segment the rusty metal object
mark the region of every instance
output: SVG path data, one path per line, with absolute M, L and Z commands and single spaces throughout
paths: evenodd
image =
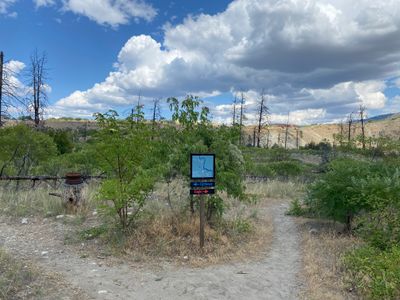
M 83 183 L 83 178 L 81 174 L 79 173 L 67 173 L 65 176 L 66 179 L 65 182 L 66 185 L 79 185 Z

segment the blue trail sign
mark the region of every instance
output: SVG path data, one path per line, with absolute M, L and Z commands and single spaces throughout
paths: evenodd
M 191 161 L 190 159 L 191 167 L 191 179 L 214 179 L 215 177 L 215 154 L 191 154 Z
M 191 187 L 197 188 L 201 187 L 206 188 L 215 187 L 215 182 L 191 182 Z

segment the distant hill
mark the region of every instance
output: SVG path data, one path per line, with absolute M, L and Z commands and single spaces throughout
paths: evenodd
M 331 143 L 333 143 L 334 140 L 333 135 L 341 132 L 341 128 L 339 124 L 317 124 L 315 125 L 301 126 L 293 125 L 289 125 L 287 141 L 287 148 L 295 148 L 298 146 L 304 146 L 312 142 L 317 143 L 324 141 Z M 365 127 L 366 136 L 378 137 L 379 136 L 386 136 L 398 139 L 400 138 L 400 113 L 393 114 L 388 114 L 372 117 L 367 120 Z M 286 125 L 282 124 L 273 124 L 270 127 L 268 132 L 265 128 L 262 133 L 261 144 L 264 146 L 268 145 L 270 147 L 275 144 L 284 147 L 285 141 Z M 254 126 L 246 126 L 245 131 L 244 142 L 247 144 L 252 144 Z M 352 127 L 351 134 L 352 137 L 361 134 L 361 124 L 358 122 L 354 122 Z M 347 136 L 348 129 L 345 123 L 343 129 L 343 134 Z
M 390 114 L 385 114 L 372 117 L 368 118 L 367 121 L 377 121 L 382 120 L 389 119 L 394 116 L 398 115 L 399 114 L 392 113 Z

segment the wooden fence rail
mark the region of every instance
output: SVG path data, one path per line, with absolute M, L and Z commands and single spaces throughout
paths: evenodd
M 25 181 L 23 180 L 32 181 L 36 181 L 55 180 L 64 180 L 67 178 L 64 176 L 52 176 L 43 175 L 39 176 L 0 176 L 0 181 Z M 107 177 L 103 176 L 84 176 L 83 174 L 82 178 L 83 180 L 96 179 L 104 179 Z

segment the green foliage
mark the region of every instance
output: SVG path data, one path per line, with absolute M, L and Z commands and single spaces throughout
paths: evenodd
M 286 213 L 287 215 L 296 216 L 303 216 L 306 212 L 306 210 L 302 205 L 298 199 L 293 199 L 290 204 L 290 206 L 287 212 Z
M 308 196 L 305 202 L 309 207 L 311 211 L 320 216 L 329 218 L 341 222 L 346 223 L 349 230 L 354 216 L 362 210 L 370 209 L 370 203 L 365 198 L 359 197 L 360 193 L 360 187 L 357 180 L 370 173 L 370 163 L 348 159 L 340 159 L 334 161 L 329 164 L 327 172 L 317 181 L 309 186 L 308 192 Z
M 365 246 L 346 254 L 343 259 L 344 264 L 348 270 L 351 283 L 356 286 L 362 297 L 368 299 L 400 299 L 400 248 L 398 245 L 384 251 L 370 246 Z
M 233 197 L 244 198 L 244 188 L 243 184 L 244 166 L 244 160 L 241 151 L 235 144 L 238 139 L 238 133 L 237 128 L 222 126 L 217 128 L 212 127 L 208 119 L 208 115 L 209 111 L 207 107 L 199 108 L 202 102 L 199 98 L 188 95 L 181 103 L 175 98 L 169 98 L 168 102 L 173 115 L 173 120 L 178 122 L 182 126 L 178 129 L 168 129 L 163 131 L 168 137 L 167 142 L 164 138 L 164 149 L 168 149 L 166 156 L 168 159 L 164 173 L 167 180 L 169 180 L 173 177 L 179 175 L 189 181 L 190 167 L 189 161 L 190 153 L 215 153 L 216 157 L 216 184 L 218 193 L 214 196 L 207 199 L 207 213 L 209 221 L 214 216 L 218 217 L 222 215 L 224 210 L 224 203 L 219 193 L 226 192 L 228 196 Z
M 59 154 L 71 153 L 73 151 L 74 147 L 72 135 L 70 131 L 66 130 L 60 130 L 48 129 L 47 133 L 53 138 L 55 144 L 56 144 L 58 151 Z
M 250 233 L 253 229 L 253 227 L 250 221 L 246 219 L 242 218 L 238 218 L 234 220 L 234 225 L 233 227 L 238 234 Z
M 154 146 L 150 138 L 149 130 L 140 122 L 135 124 L 131 123 L 131 127 L 124 123 L 117 120 L 118 114 L 114 111 L 110 111 L 106 114 L 96 114 L 96 120 L 100 123 L 101 129 L 95 137 L 91 147 L 99 169 L 107 175 L 107 179 L 102 182 L 98 196 L 102 204 L 101 208 L 109 215 L 118 217 L 121 226 L 125 229 L 131 225 L 135 218 L 139 213 L 155 183 L 158 165 L 153 164 L 153 159 Z
M 35 130 L 24 125 L 17 125 L 17 126 L 2 128 L 0 130 L 0 175 L 29 175 L 37 173 L 37 167 L 56 156 L 57 152 L 57 149 L 53 139 L 46 134 Z
M 387 161 L 372 162 L 347 159 L 339 159 L 328 165 L 328 171 L 316 182 L 310 186 L 306 203 L 315 214 L 347 223 L 349 230 L 354 217 L 355 232 L 368 243 L 360 248 L 346 254 L 343 261 L 349 275 L 351 283 L 356 286 L 363 298 L 374 299 L 400 299 L 400 250 L 398 246 L 400 242 L 400 166 L 397 159 L 391 159 Z M 294 202 L 291 209 L 293 213 L 301 213 L 301 206 Z

